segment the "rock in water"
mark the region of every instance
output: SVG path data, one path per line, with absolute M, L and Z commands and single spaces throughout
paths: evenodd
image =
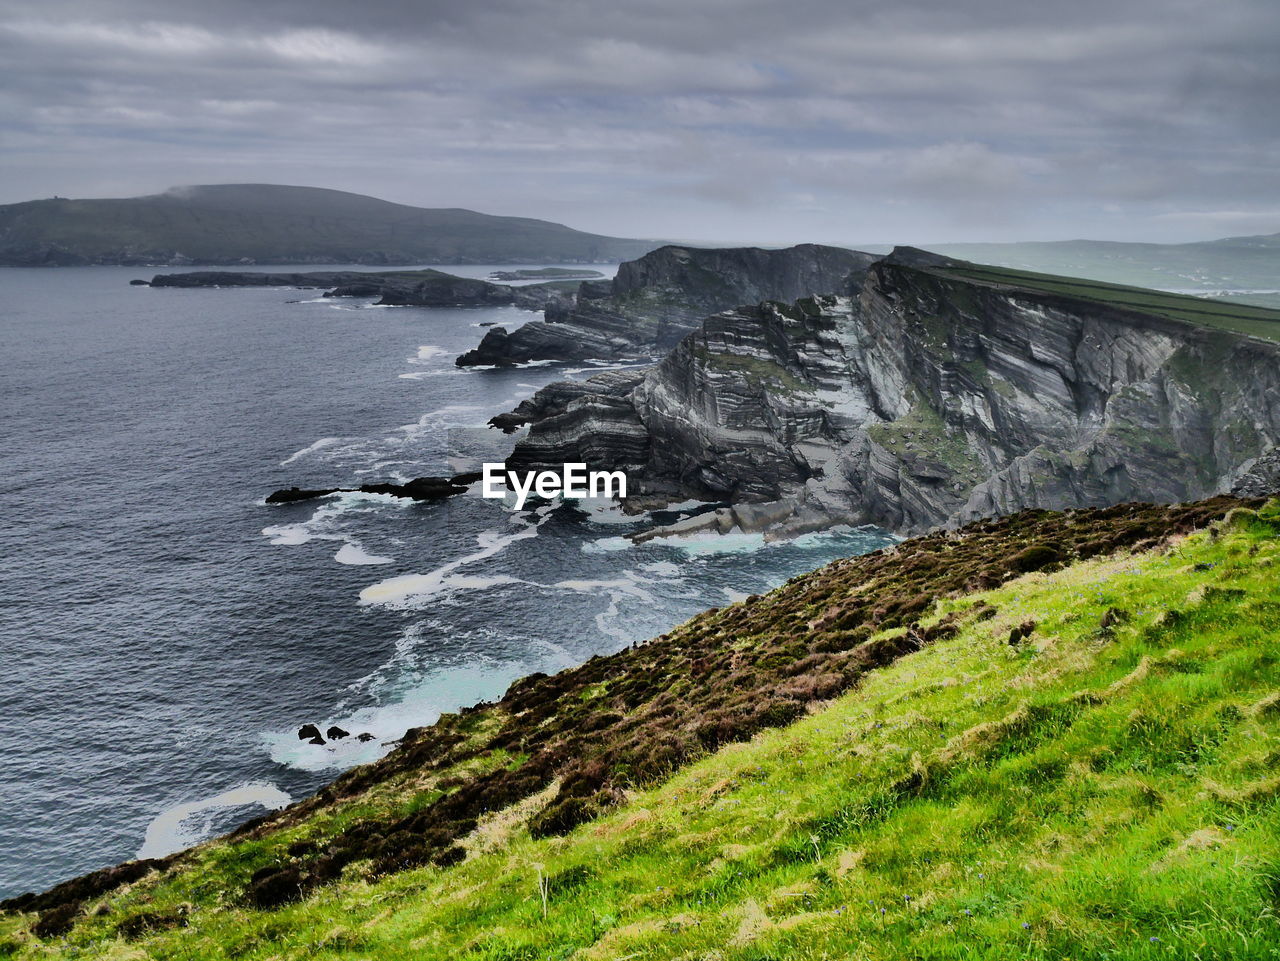
M 320 736 L 320 732 L 318 728 L 315 724 L 308 723 L 299 728 L 298 733 L 299 740 L 309 740 Z
M 368 483 L 355 488 L 303 489 L 296 487 L 274 491 L 265 498 L 267 504 L 281 504 L 308 500 L 336 493 L 353 492 L 384 494 L 421 500 L 438 500 L 464 493 L 469 485 L 481 479 L 481 473 L 473 472 L 448 477 L 427 477 L 413 479 L 403 484 L 393 483 Z
M 464 278 L 431 269 L 387 272 L 333 271 L 282 273 L 215 271 L 200 271 L 177 274 L 156 275 L 149 283 L 151 287 L 261 287 L 328 288 L 324 297 L 376 297 L 382 306 L 473 307 L 513 306 L 539 311 L 567 302 L 568 293 L 561 282 L 525 285 L 514 287 L 471 278 Z M 134 285 L 148 282 L 135 279 Z
M 350 733 L 335 725 L 327 729 L 326 736 L 331 740 L 337 740 L 345 738 L 349 736 Z

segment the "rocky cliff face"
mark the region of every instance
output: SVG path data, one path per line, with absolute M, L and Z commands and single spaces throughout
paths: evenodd
M 511 459 L 523 467 L 572 460 L 629 472 L 647 494 L 727 499 L 738 505 L 715 521 L 792 532 L 843 522 L 874 522 L 905 533 L 1029 507 L 1099 506 L 1130 500 L 1180 502 L 1231 488 L 1280 437 L 1280 345 L 1098 302 L 965 278 L 940 259 L 905 250 L 871 267 L 856 293 L 740 307 L 709 317 L 659 364 L 639 376 L 548 387 L 513 415 L 532 426 Z
M 708 314 L 741 304 L 772 300 L 791 301 L 810 294 L 840 291 L 860 279 L 876 257 L 839 248 L 816 245 L 802 245 L 781 250 L 752 248 L 706 249 L 666 246 L 621 266 L 614 281 L 582 283 L 574 306 L 556 305 L 548 309 L 542 322 L 532 322 L 512 332 L 500 327 L 488 331 L 478 347 L 457 359 L 458 366 L 511 365 L 537 360 L 656 359 L 676 344 Z

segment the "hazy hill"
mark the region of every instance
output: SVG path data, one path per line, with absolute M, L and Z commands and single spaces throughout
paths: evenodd
M 320 188 L 255 184 L 232 184 L 175 188 L 162 194 L 137 198 L 73 200 L 57 198 L 0 206 L 0 266 L 111 264 L 364 263 L 368 264 L 553 262 L 568 263 L 627 260 L 639 256 L 659 244 L 584 233 L 559 224 L 528 218 L 494 216 L 459 208 L 426 209 L 397 204 L 362 195 Z
M 1083 240 L 1031 243 L 998 243 L 933 245 L 928 249 L 974 262 L 1152 288 L 1213 292 L 1246 289 L 1280 290 L 1280 234 L 1241 237 L 1182 244 L 1129 243 Z

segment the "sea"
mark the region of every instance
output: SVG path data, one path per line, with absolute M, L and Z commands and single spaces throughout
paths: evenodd
M 459 370 L 453 358 L 476 345 L 488 325 L 518 326 L 538 315 L 514 308 L 448 309 L 377 307 L 369 300 L 325 299 L 319 290 L 275 288 L 173 289 L 129 285 L 155 269 L 89 267 L 0 270 L 0 825 L 0 898 L 43 888 L 91 869 L 186 848 L 314 791 L 346 769 L 385 754 L 405 731 L 465 705 L 498 698 L 513 680 L 534 671 L 555 672 L 660 634 L 695 613 L 768 589 L 830 560 L 879 548 L 892 538 L 875 528 L 841 529 L 767 545 L 759 535 L 714 535 L 633 545 L 625 534 L 714 505 L 689 504 L 655 515 L 627 516 L 606 502 L 532 501 L 523 508 L 470 494 L 437 504 L 350 492 L 290 505 L 266 505 L 264 496 L 281 486 L 331 487 L 442 474 L 503 455 L 513 441 L 485 423 L 553 380 L 586 378 L 606 364 Z M 316 746 L 296 735 L 306 723 L 340 726 L 353 736 Z M 442 267 L 479 278 L 502 266 Z

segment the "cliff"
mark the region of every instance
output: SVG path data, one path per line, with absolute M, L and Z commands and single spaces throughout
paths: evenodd
M 51 266 L 94 264 L 234 265 L 247 262 L 271 264 L 572 263 L 611 262 L 636 257 L 658 244 L 580 232 L 556 223 L 528 218 L 495 216 L 458 208 L 420 208 L 336 190 L 269 184 L 224 184 L 175 188 L 159 195 L 118 199 L 47 199 L 0 206 L 0 266 Z
M 1145 291 L 986 268 L 903 248 L 870 268 L 856 293 L 738 307 L 707 318 L 660 362 L 627 385 L 614 380 L 549 386 L 498 425 L 532 424 L 510 459 L 522 469 L 570 460 L 628 472 L 644 494 L 731 500 L 741 506 L 705 523 L 768 526 L 772 534 L 869 521 L 906 533 L 1029 508 L 1099 506 L 1134 499 L 1176 502 L 1229 489 L 1280 437 L 1280 346 L 1263 335 L 1280 336 L 1280 313 Z
M 508 366 L 538 360 L 578 361 L 654 358 L 668 351 L 707 314 L 739 305 L 768 299 L 791 300 L 812 294 L 844 290 L 865 272 L 875 256 L 821 245 L 801 245 L 780 250 L 753 248 L 704 249 L 666 246 L 622 265 L 613 281 L 582 283 L 575 305 L 567 309 L 559 306 L 548 310 L 543 321 L 533 321 L 511 332 L 499 327 L 488 331 L 477 348 L 457 358 L 458 366 Z

